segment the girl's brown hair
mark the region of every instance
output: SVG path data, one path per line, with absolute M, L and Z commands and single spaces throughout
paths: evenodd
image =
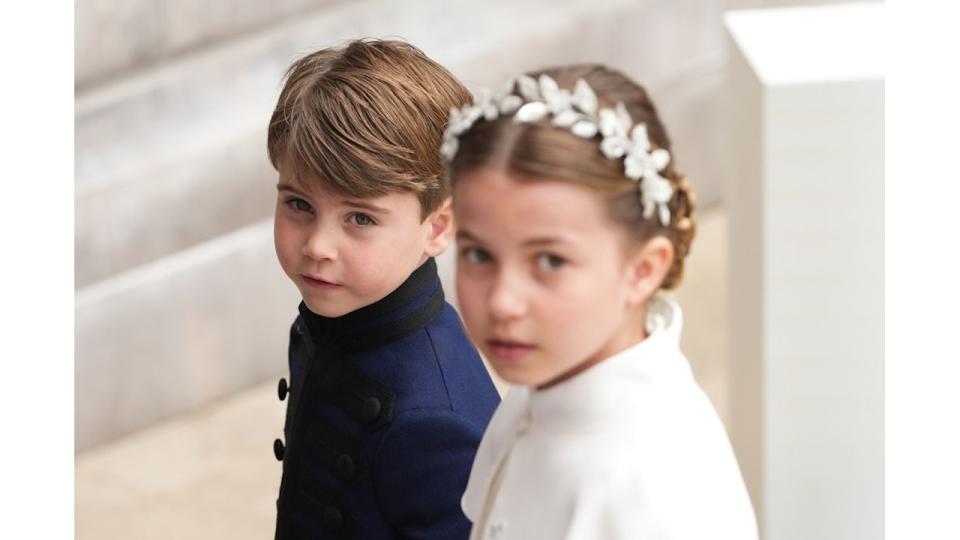
M 460 136 L 459 150 L 449 166 L 451 182 L 469 172 L 487 168 L 510 172 L 522 179 L 547 179 L 568 182 L 591 188 L 605 198 L 610 218 L 624 229 L 632 242 L 641 243 L 657 235 L 666 237 L 673 245 L 675 254 L 672 265 L 660 287 L 671 290 L 680 283 L 683 272 L 683 262 L 689 251 L 696 227 L 694 219 L 695 198 L 686 177 L 676 170 L 668 136 L 645 89 L 619 72 L 600 65 L 591 64 L 552 68 L 528 74 L 535 78 L 544 73 L 554 79 L 561 88 L 572 89 L 578 79 L 584 79 L 596 93 L 600 107 L 612 107 L 620 101 L 625 105 L 634 123 L 646 123 L 651 145 L 671 151 L 671 161 L 661 174 L 671 182 L 674 192 L 669 204 L 671 219 L 667 226 L 661 225 L 656 212 L 648 219 L 644 219 L 638 184 L 624 176 L 623 159 L 607 159 L 600 151 L 599 138 L 587 140 L 577 137 L 565 129 L 552 126 L 549 118 L 535 123 L 516 123 L 508 116 L 492 121 L 478 121 L 465 133 Z
M 439 149 L 450 108 L 470 103 L 471 95 L 450 72 L 408 43 L 391 40 L 355 40 L 343 47 L 319 50 L 296 61 L 287 71 L 284 85 L 269 124 L 267 145 L 271 163 L 278 169 L 281 161 L 295 169 L 297 182 L 304 184 L 304 177 L 315 177 L 323 188 L 345 196 L 369 198 L 396 192 L 413 192 L 419 197 L 422 218 L 438 207 L 448 195 Z

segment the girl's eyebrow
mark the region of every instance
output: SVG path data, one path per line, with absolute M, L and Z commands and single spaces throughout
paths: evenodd
M 524 241 L 522 246 L 527 247 L 535 247 L 559 244 L 568 244 L 570 241 L 560 236 L 545 236 L 541 237 L 535 237 Z M 482 244 L 483 242 L 477 238 L 467 230 L 461 228 L 457 231 L 456 236 L 457 240 L 466 240 Z
M 522 246 L 529 247 L 534 247 L 548 245 L 568 243 L 565 239 L 561 237 L 546 236 L 544 237 L 537 237 L 529 239 L 523 242 Z
M 455 235 L 457 240 L 463 239 L 478 243 L 481 243 L 477 238 L 468 231 L 460 227 L 459 226 Z

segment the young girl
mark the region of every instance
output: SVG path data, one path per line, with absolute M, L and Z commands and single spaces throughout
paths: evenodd
M 697 385 L 678 345 L 683 320 L 679 305 L 657 291 L 677 286 L 694 232 L 693 195 L 684 177 L 675 170 L 669 139 L 645 90 L 619 73 L 598 65 L 555 68 L 507 82 L 496 94 L 483 94 L 473 105 L 452 112 L 442 151 L 448 163 L 458 227 L 457 287 L 461 312 L 469 333 L 499 375 L 513 385 L 483 436 L 461 505 L 473 524 L 471 538 L 512 539 L 756 539 L 754 513 L 724 428 L 706 396 Z

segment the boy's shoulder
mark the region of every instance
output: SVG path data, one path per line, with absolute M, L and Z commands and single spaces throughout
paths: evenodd
M 470 341 L 455 310 L 446 302 L 441 312 L 432 322 L 402 339 L 357 355 L 356 362 L 365 373 L 393 389 L 396 394 L 395 413 L 399 415 L 406 411 L 435 409 L 482 419 L 485 424 L 499 400 L 499 395 L 476 349 Z
M 486 423 L 499 401 L 499 395 L 476 349 L 470 341 L 455 310 L 445 302 L 437 317 L 417 330 L 395 341 L 339 358 L 327 358 L 314 344 L 305 321 L 299 315 L 290 326 L 289 367 L 293 384 L 302 383 L 317 363 L 322 364 L 323 378 L 334 396 L 346 394 L 342 402 L 361 401 L 367 405 L 353 405 L 356 410 L 369 409 L 368 416 L 374 417 L 373 409 L 385 409 L 385 420 L 391 421 L 406 411 L 431 409 L 459 413 L 472 422 Z M 359 411 L 353 416 L 364 416 Z

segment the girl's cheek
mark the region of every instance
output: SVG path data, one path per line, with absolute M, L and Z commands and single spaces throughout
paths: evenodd
M 481 293 L 478 289 L 477 283 L 468 275 L 461 272 L 457 277 L 457 292 L 460 303 L 464 311 L 474 315 L 481 307 Z

